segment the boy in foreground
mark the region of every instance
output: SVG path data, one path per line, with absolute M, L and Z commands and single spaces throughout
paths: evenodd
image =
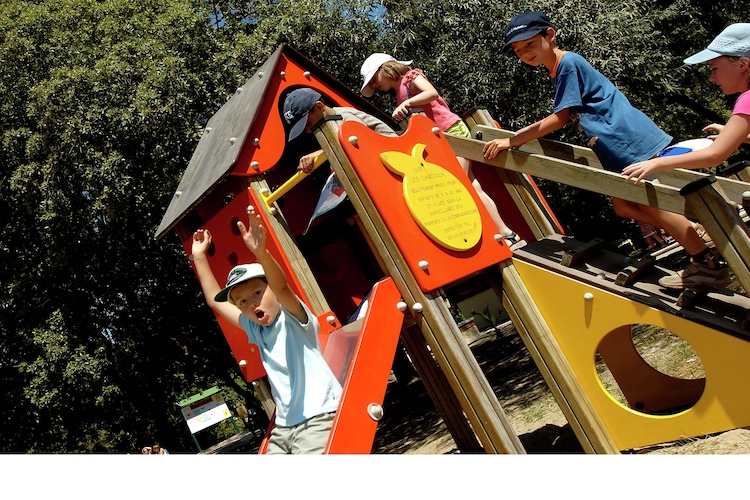
M 222 289 L 212 273 L 207 255 L 212 239 L 210 231 L 201 229 L 193 233 L 192 258 L 207 304 L 218 314 L 232 324 L 246 332 L 249 342 L 258 345 L 262 362 L 267 374 L 276 408 L 275 425 L 269 440 L 267 454 L 319 454 L 324 452 L 342 391 L 341 386 L 323 358 L 318 338 L 319 326 L 318 320 L 290 288 L 282 269 L 266 247 L 267 231 L 253 207 L 248 206 L 248 228 L 239 220 L 237 224 L 246 247 L 253 253 L 258 262 L 235 266 L 228 275 L 226 286 Z

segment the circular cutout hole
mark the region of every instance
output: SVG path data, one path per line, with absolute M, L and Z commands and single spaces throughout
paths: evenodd
M 705 371 L 701 359 L 689 343 L 669 330 L 650 324 L 625 325 L 613 331 L 602 339 L 596 353 L 596 369 L 601 384 L 618 403 L 633 410 L 652 415 L 672 415 L 692 407 L 700 398 L 705 387 Z

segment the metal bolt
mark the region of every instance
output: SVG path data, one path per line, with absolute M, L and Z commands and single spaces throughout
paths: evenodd
M 352 145 L 357 145 L 358 141 L 358 137 L 353 135 L 349 137 L 348 140 Z
M 251 167 L 256 170 L 259 169 L 259 163 L 257 161 L 253 161 L 252 163 L 251 161 Z
M 376 422 L 383 418 L 383 410 L 382 406 L 373 402 L 368 405 L 367 410 L 369 416 Z

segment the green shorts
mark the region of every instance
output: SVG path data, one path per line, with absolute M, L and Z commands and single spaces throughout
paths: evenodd
M 471 133 L 467 126 L 463 120 L 459 120 L 448 128 L 444 133 L 456 136 L 468 138 L 471 138 Z

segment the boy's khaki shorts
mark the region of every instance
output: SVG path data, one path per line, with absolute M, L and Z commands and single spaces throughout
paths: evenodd
M 335 416 L 335 412 L 318 415 L 291 427 L 277 426 L 273 428 L 269 442 L 267 454 L 322 454 L 325 450 Z

